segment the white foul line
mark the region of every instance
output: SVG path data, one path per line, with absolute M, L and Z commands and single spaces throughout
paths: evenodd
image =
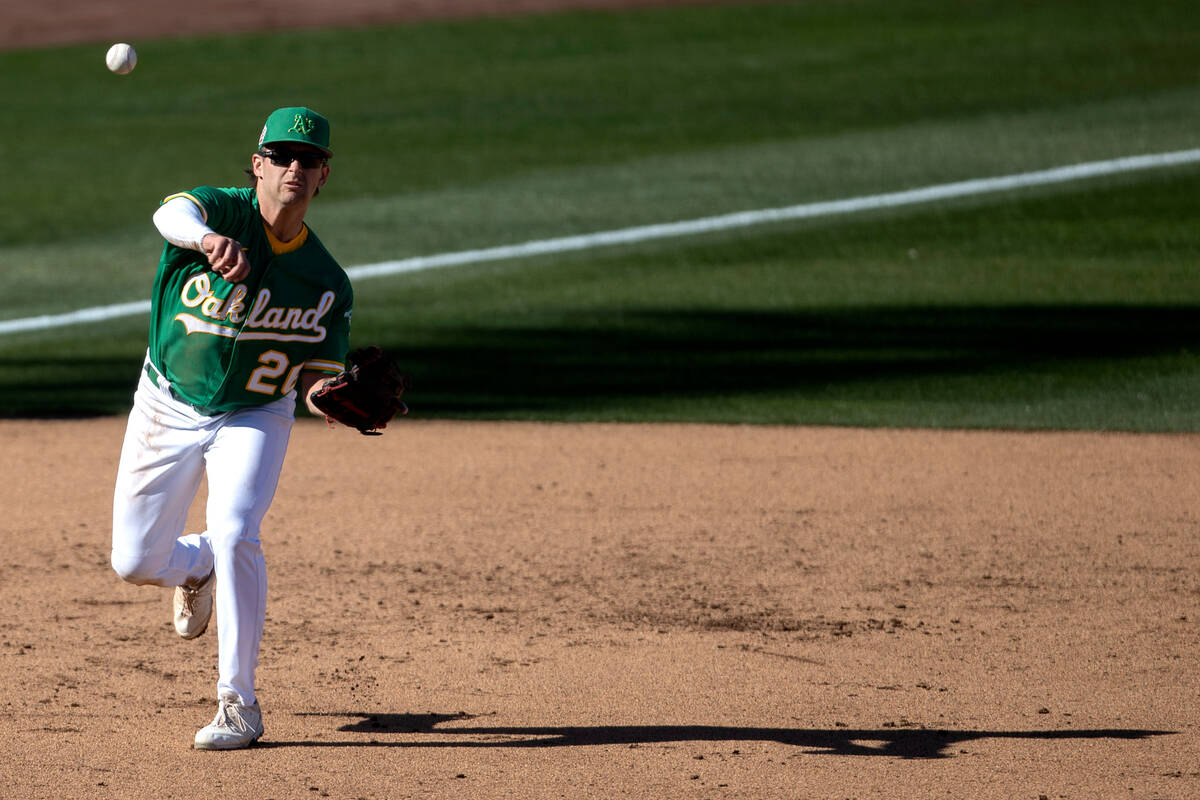
M 969 180 L 895 192 L 831 201 L 813 202 L 777 208 L 746 211 L 671 223 L 657 224 L 480 249 L 452 252 L 351 267 L 346 270 L 351 279 L 357 280 L 438 268 L 557 253 L 706 233 L 779 221 L 806 219 L 918 204 L 948 199 L 1073 181 L 1125 172 L 1190 164 L 1200 162 L 1200 148 L 1164 153 L 1125 157 L 1011 175 Z M 0 321 L 0 335 L 70 326 L 147 313 L 151 306 L 149 300 L 82 309 L 67 313 Z

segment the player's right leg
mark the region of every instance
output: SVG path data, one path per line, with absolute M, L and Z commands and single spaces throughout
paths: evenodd
M 114 494 L 111 566 L 124 580 L 137 584 L 177 586 L 190 579 L 203 579 L 213 568 L 212 552 L 198 535 L 180 538 L 190 507 L 199 488 L 204 469 L 203 446 L 209 434 L 200 421 L 208 419 L 171 397 L 168 390 L 154 386 L 143 372 L 127 425 Z

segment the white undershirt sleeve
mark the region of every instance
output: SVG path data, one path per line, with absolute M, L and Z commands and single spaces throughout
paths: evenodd
M 164 239 L 179 247 L 202 251 L 201 242 L 205 235 L 216 232 L 207 226 L 201 207 L 194 201 L 185 195 L 176 195 L 160 205 L 153 216 L 153 222 Z

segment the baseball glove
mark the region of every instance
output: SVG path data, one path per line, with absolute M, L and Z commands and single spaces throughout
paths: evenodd
M 346 370 L 327 381 L 312 396 L 313 404 L 325 414 L 327 420 L 355 428 L 365 435 L 376 435 L 398 414 L 407 414 L 408 408 L 401 400 L 402 393 L 410 387 L 410 378 L 401 372 L 393 358 L 376 345 L 352 351 L 347 357 Z

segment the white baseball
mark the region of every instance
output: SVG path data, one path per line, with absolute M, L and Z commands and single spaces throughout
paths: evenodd
M 126 43 L 116 43 L 111 46 L 107 52 L 105 59 L 108 69 L 114 73 L 121 75 L 127 74 L 133 70 L 137 62 L 137 54 L 133 47 Z

